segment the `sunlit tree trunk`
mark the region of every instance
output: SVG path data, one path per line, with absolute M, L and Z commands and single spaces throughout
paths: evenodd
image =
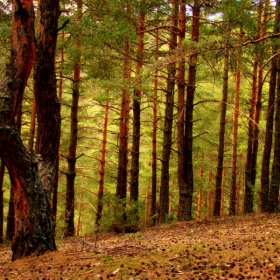
M 224 164 L 224 152 L 225 138 L 226 116 L 227 105 L 228 89 L 228 83 L 229 61 L 229 48 L 230 24 L 228 21 L 226 40 L 224 54 L 224 58 L 223 81 L 222 96 L 221 109 L 220 122 L 219 139 L 218 154 L 217 161 L 216 180 L 215 199 L 213 215 L 216 216 L 220 216 L 221 208 L 221 202 L 222 184 Z
M 174 99 L 176 67 L 176 63 L 173 62 L 168 65 L 168 73 L 166 94 L 165 115 L 163 133 L 164 131 L 163 142 L 162 159 L 161 178 L 160 193 L 159 216 L 159 223 L 164 222 L 169 212 L 169 164 L 171 152 L 172 144 L 172 129 L 173 121 L 174 103 Z M 176 30 L 178 25 L 178 1 L 174 0 L 172 3 L 172 20 L 170 37 L 169 42 L 169 52 L 171 55 L 177 46 L 177 34 Z
M 196 77 L 198 58 L 198 53 L 194 53 L 190 55 L 189 63 L 188 78 L 187 89 L 186 108 L 185 131 L 185 151 L 184 155 L 185 157 L 186 195 L 186 204 L 185 215 L 184 220 L 192 220 L 192 204 L 194 184 L 193 161 L 193 109 L 194 99 L 196 84 Z M 192 9 L 192 33 L 191 37 L 192 41 L 197 42 L 199 41 L 199 29 L 200 17 L 201 1 L 195 0 Z

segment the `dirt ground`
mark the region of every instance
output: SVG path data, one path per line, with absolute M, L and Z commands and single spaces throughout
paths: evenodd
M 242 217 L 229 217 L 207 221 L 178 222 L 147 229 L 133 234 L 118 235 L 110 233 L 82 238 L 75 237 L 62 240 L 57 240 L 58 248 L 57 252 L 49 252 L 41 256 L 34 256 L 11 262 L 11 252 L 7 245 L 0 248 L 0 279 L 125 279 L 129 280 L 144 279 L 150 280 L 159 279 L 280 279 L 280 214 L 268 215 L 259 214 Z

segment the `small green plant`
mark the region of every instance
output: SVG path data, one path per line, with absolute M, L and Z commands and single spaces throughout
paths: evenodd
M 139 231 L 137 232 L 133 235 L 135 238 L 140 238 L 144 235 L 141 234 L 143 233 Z

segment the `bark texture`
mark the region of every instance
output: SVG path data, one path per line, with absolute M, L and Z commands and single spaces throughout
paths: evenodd
M 78 31 L 75 40 L 76 49 L 76 53 L 74 63 L 74 67 L 72 95 L 71 114 L 70 121 L 70 139 L 67 158 L 68 168 L 66 175 L 66 198 L 65 221 L 66 226 L 65 229 L 65 236 L 73 236 L 75 233 L 74 217 L 75 203 L 75 188 L 76 166 L 77 157 L 76 154 L 78 138 L 78 111 L 80 91 L 81 65 L 81 32 L 80 23 L 82 15 L 82 11 L 83 1 L 81 0 L 76 1 L 77 5 L 77 25 Z
M 168 215 L 169 211 L 169 166 L 172 144 L 172 130 L 174 110 L 174 96 L 175 90 L 176 68 L 176 64 L 177 63 L 173 62 L 168 65 L 168 75 L 167 82 L 165 112 L 163 141 L 162 162 L 161 175 L 160 196 L 159 219 L 159 224 L 165 221 Z M 169 42 L 169 51 L 171 55 L 177 46 L 177 35 L 176 31 L 178 24 L 178 1 L 174 0 L 172 4 L 173 13 L 172 18 L 171 30 Z
M 196 84 L 196 77 L 198 57 L 198 53 L 193 53 L 190 57 L 189 61 L 188 78 L 187 91 L 186 106 L 185 129 L 185 148 L 184 155 L 185 159 L 186 193 L 185 192 L 186 200 L 186 207 L 184 211 L 184 220 L 192 220 L 192 202 L 194 185 L 193 158 L 192 147 L 193 149 L 193 114 L 194 108 L 193 108 L 195 92 Z M 195 0 L 192 9 L 192 33 L 191 37 L 194 42 L 199 42 L 199 29 L 200 17 L 201 1 Z
M 41 112 L 39 121 L 41 126 L 40 133 L 47 134 L 48 138 L 42 141 L 46 135 L 41 136 L 40 147 L 41 155 L 36 155 L 24 146 L 20 138 L 15 121 L 15 116 L 22 100 L 22 95 L 34 61 L 34 18 L 33 1 L 26 0 L 22 1 L 13 1 L 13 14 L 14 18 L 13 25 L 12 52 L 11 62 L 8 66 L 5 74 L 1 81 L 0 100 L 0 155 L 9 171 L 13 189 L 13 196 L 15 220 L 15 230 L 12 247 L 13 255 L 12 260 L 34 253 L 39 254 L 56 249 L 52 231 L 50 216 L 49 191 L 52 182 L 49 176 L 56 167 L 52 165 L 49 170 L 45 169 L 45 176 L 42 177 L 42 166 L 46 166 L 44 160 L 49 158 L 48 151 L 58 144 L 53 142 L 52 134 L 56 129 L 57 122 L 48 123 L 44 115 L 46 108 L 44 102 L 38 102 L 37 111 Z M 43 87 L 40 95 L 42 99 L 47 99 L 52 105 L 56 95 L 54 68 L 54 51 L 56 43 L 57 21 L 59 13 L 58 8 L 58 1 L 41 0 L 39 8 L 41 15 L 41 35 L 38 40 L 38 48 L 36 54 L 35 77 L 38 86 L 42 81 Z M 51 73 L 53 83 L 49 83 L 48 73 Z M 53 111 L 48 111 L 47 116 L 49 117 Z
M 178 219 L 183 221 L 185 216 L 186 202 L 186 195 L 185 160 L 184 154 L 185 144 L 185 57 L 179 61 L 177 82 L 178 84 L 178 121 L 177 126 L 178 132 L 177 131 L 178 154 L 178 178 L 179 194 L 179 198 Z M 186 1 L 182 1 L 180 4 L 179 27 L 180 32 L 179 33 L 178 44 L 178 48 L 183 52 L 183 42 L 185 38 L 186 26 Z

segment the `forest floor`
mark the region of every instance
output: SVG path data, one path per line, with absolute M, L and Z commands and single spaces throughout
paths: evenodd
M 83 238 L 73 237 L 58 241 L 58 250 L 54 252 L 49 252 L 41 256 L 28 257 L 12 262 L 10 248 L 5 245 L 0 248 L 0 279 L 124 279 L 128 280 L 145 279 L 151 280 L 156 279 L 280 279 L 280 214 L 269 215 L 258 214 L 241 217 L 229 217 L 204 221 L 178 222 L 146 229 L 136 233 L 120 235 L 109 233 L 102 233 L 96 236 L 88 236 Z

